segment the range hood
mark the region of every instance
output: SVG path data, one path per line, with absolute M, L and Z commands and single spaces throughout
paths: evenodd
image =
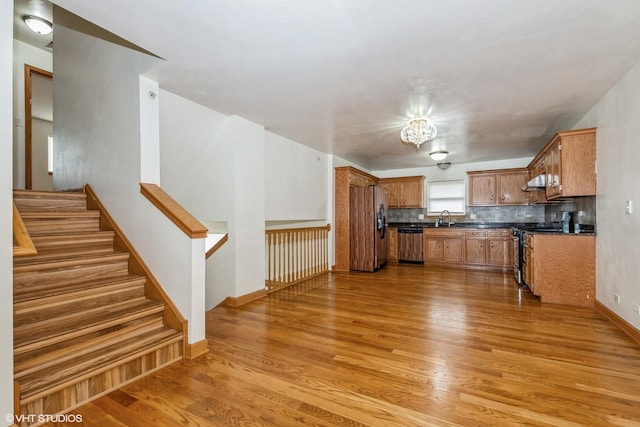
M 522 191 L 535 191 L 544 190 L 546 187 L 546 176 L 545 174 L 541 174 L 528 181 L 526 185 L 522 187 Z

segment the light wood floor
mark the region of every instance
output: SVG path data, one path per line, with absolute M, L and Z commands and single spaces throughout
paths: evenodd
M 240 308 L 216 308 L 206 315 L 210 353 L 193 361 L 180 362 L 76 410 L 87 426 L 262 426 L 337 425 L 360 426 L 640 426 L 640 346 L 593 309 L 541 304 L 528 291 L 519 289 L 509 275 L 394 264 L 377 273 L 334 274 L 295 286 Z

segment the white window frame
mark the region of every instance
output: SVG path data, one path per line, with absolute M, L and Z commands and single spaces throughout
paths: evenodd
M 458 180 L 438 181 L 431 181 L 427 183 L 427 215 L 439 215 L 443 209 L 450 211 L 451 215 L 465 215 L 466 211 L 466 194 L 465 179 Z M 433 204 L 437 204 L 439 210 L 433 210 Z

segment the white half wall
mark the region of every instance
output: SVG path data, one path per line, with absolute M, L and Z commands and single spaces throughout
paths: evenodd
M 597 127 L 596 140 L 597 198 L 596 278 L 596 299 L 636 328 L 640 330 L 640 316 L 633 312 L 633 304 L 640 304 L 640 244 L 640 169 L 637 164 L 640 157 L 640 144 L 638 140 L 640 131 L 640 64 L 638 64 L 588 113 L 574 126 L 575 129 L 593 127 Z M 632 214 L 626 214 L 626 201 L 633 201 L 634 209 Z M 616 303 L 614 298 L 617 293 L 621 298 L 620 303 Z
M 12 204 L 13 198 L 12 194 L 13 180 L 12 153 L 13 149 L 12 138 L 13 133 L 12 112 L 12 98 L 5 95 L 12 93 L 13 82 L 12 78 L 13 38 L 13 2 L 3 0 L 0 4 L 0 93 L 6 94 L 0 97 L 0 216 L 0 275 L 0 330 L 0 339 L 2 343 L 0 347 L 0 389 L 3 397 L 0 401 L 0 414 L 3 414 L 1 425 L 11 425 L 12 421 L 4 416 L 13 413 L 13 279 L 12 270 L 13 266 L 12 241 Z
M 5 93 L 13 93 L 13 110 L 14 120 L 19 120 L 23 123 L 22 126 L 15 126 L 13 134 L 13 174 L 14 188 L 25 188 L 25 129 L 24 125 L 25 121 L 25 99 L 24 72 L 25 64 L 51 72 L 53 68 L 53 58 L 51 53 L 34 47 L 23 42 L 13 39 L 13 81 L 12 92 Z

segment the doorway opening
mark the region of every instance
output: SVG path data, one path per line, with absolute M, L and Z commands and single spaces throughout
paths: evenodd
M 53 87 L 52 83 L 53 73 L 42 69 L 25 64 L 25 188 L 31 190 L 42 190 L 49 191 L 53 190 L 53 177 L 50 168 L 51 145 L 49 139 L 53 134 Z

